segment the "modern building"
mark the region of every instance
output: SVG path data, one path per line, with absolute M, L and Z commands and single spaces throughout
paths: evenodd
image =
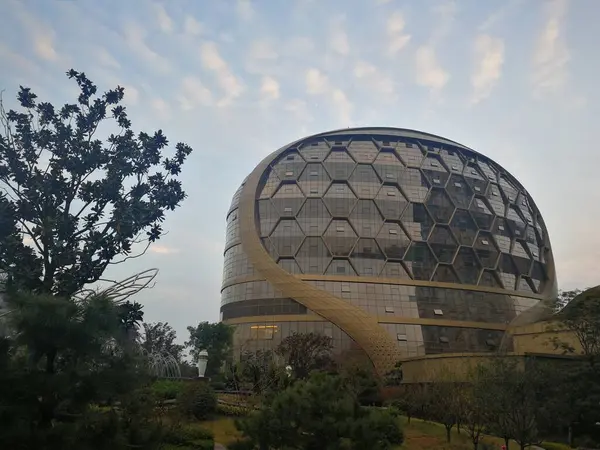
M 557 287 L 549 236 L 538 208 L 523 186 L 505 169 L 482 154 L 448 139 L 423 132 L 394 128 L 356 128 L 327 132 L 307 137 L 279 149 L 260 162 L 237 191 L 228 214 L 221 310 L 222 321 L 236 326 L 234 338 L 235 354 L 276 347 L 286 335 L 315 331 L 332 337 L 337 356 L 357 354 L 367 356 L 381 374 L 397 361 L 430 358 L 434 355 L 488 354 L 500 350 L 511 351 L 513 343 L 506 329 L 534 321 L 545 310 L 544 301 L 555 297 Z

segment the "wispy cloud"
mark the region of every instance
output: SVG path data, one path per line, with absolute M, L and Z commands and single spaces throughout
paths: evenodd
M 553 0 L 545 4 L 545 13 L 546 19 L 543 27 L 537 39 L 533 57 L 533 67 L 532 80 L 534 91 L 534 95 L 539 96 L 551 92 L 555 92 L 565 85 L 568 75 L 568 63 L 570 59 L 570 53 L 565 40 L 563 26 L 564 21 L 566 17 L 568 4 L 566 0 Z
M 309 95 L 323 95 L 327 97 L 335 109 L 338 120 L 347 125 L 351 123 L 351 114 L 353 107 L 345 92 L 340 88 L 332 85 L 327 75 L 323 74 L 319 69 L 313 68 L 307 70 L 305 76 L 306 90 Z
M 267 101 L 272 100 L 277 100 L 280 96 L 280 85 L 278 81 L 272 77 L 266 76 L 262 78 L 260 91 L 261 93 L 262 99 Z
M 249 21 L 253 19 L 255 15 L 255 12 L 252 4 L 250 0 L 237 0 L 236 11 L 241 20 L 245 21 Z
M 147 31 L 138 24 L 134 22 L 129 22 L 124 28 L 125 41 L 132 53 L 142 59 L 147 63 L 152 64 L 153 68 L 165 73 L 171 72 L 171 66 L 168 60 L 147 45 L 145 39 L 147 35 Z
M 488 97 L 501 77 L 504 60 L 504 43 L 502 39 L 496 38 L 486 34 L 481 34 L 476 37 L 474 45 L 474 70 L 471 77 L 472 94 L 471 99 L 471 104 L 476 104 Z
M 188 14 L 184 19 L 184 33 L 191 36 L 195 36 L 200 35 L 203 31 L 203 27 L 201 23 L 194 17 Z
M 370 63 L 360 59 L 356 64 L 354 68 L 354 76 L 366 84 L 364 85 L 371 91 L 380 93 L 385 98 L 388 100 L 394 100 L 394 96 L 395 92 L 393 79 L 381 69 Z
M 223 92 L 223 96 L 217 103 L 218 106 L 226 106 L 239 97 L 244 91 L 244 87 L 241 81 L 234 75 L 229 66 L 221 56 L 218 50 L 217 45 L 213 42 L 206 42 L 201 45 L 200 53 L 201 61 L 204 67 L 215 74 L 217 81 Z
M 170 247 L 156 244 L 154 244 L 149 247 L 149 251 L 153 253 L 164 255 L 173 254 L 179 253 L 179 250 L 175 248 Z
M 348 36 L 345 29 L 345 16 L 341 15 L 332 19 L 330 26 L 330 34 L 329 45 L 332 50 L 336 53 L 343 56 L 348 56 L 350 52 L 350 45 L 348 40 Z
M 208 106 L 212 104 L 212 92 L 206 87 L 204 85 L 200 79 L 194 76 L 187 76 L 182 80 L 179 98 L 179 102 L 182 109 L 186 111 L 194 109 L 200 106 Z
M 445 87 L 450 77 L 449 73 L 443 69 L 437 59 L 435 48 L 429 44 L 418 48 L 415 55 L 416 73 L 416 83 L 421 86 L 429 88 L 432 93 L 440 90 Z
M 402 12 L 396 11 L 389 16 L 386 25 L 386 29 L 388 41 L 387 42 L 387 49 L 390 56 L 394 56 L 406 46 L 410 40 L 411 36 L 405 32 L 406 23 Z
M 171 33 L 173 30 L 173 22 L 171 18 L 165 9 L 163 5 L 157 3 L 154 4 L 154 8 L 158 25 L 161 31 L 165 33 Z
M 481 32 L 487 32 L 502 22 L 516 11 L 522 6 L 525 0 L 505 0 L 502 5 L 499 9 L 495 10 L 489 15 L 486 18 L 479 26 L 478 29 Z

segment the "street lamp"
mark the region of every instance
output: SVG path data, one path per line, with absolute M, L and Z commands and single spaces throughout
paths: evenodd
M 205 350 L 201 350 L 198 355 L 197 370 L 198 368 L 198 378 L 204 378 L 207 366 L 208 354 L 209 353 Z

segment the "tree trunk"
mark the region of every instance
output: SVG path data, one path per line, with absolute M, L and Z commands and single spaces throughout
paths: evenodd
M 568 445 L 571 447 L 573 447 L 573 428 L 571 424 L 569 424 L 568 429 Z
M 449 426 L 445 425 L 446 431 L 447 442 L 450 443 L 451 441 L 451 430 L 452 426 Z
M 409 414 L 407 414 L 408 424 L 412 423 L 411 422 L 411 415 Z
M 520 450 L 525 450 L 527 446 L 526 443 L 525 444 L 524 442 L 519 444 L 520 446 Z
M 504 439 L 506 450 L 510 450 L 509 449 L 510 438 L 508 437 L 504 437 Z

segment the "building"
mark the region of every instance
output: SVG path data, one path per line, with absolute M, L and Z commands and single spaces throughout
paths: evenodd
M 501 166 L 480 153 L 448 139 L 418 131 L 390 128 L 353 128 L 317 134 L 284 146 L 261 161 L 235 194 L 228 215 L 221 308 L 222 321 L 236 326 L 234 341 L 236 353 L 274 347 L 291 333 L 312 331 L 332 336 L 336 355 L 366 355 L 381 374 L 398 361 L 456 355 L 484 355 L 499 350 L 512 351 L 512 339 L 506 331 L 515 324 L 526 325 L 545 313 L 545 301 L 556 296 L 556 277 L 548 233 L 537 206 L 522 185 Z

